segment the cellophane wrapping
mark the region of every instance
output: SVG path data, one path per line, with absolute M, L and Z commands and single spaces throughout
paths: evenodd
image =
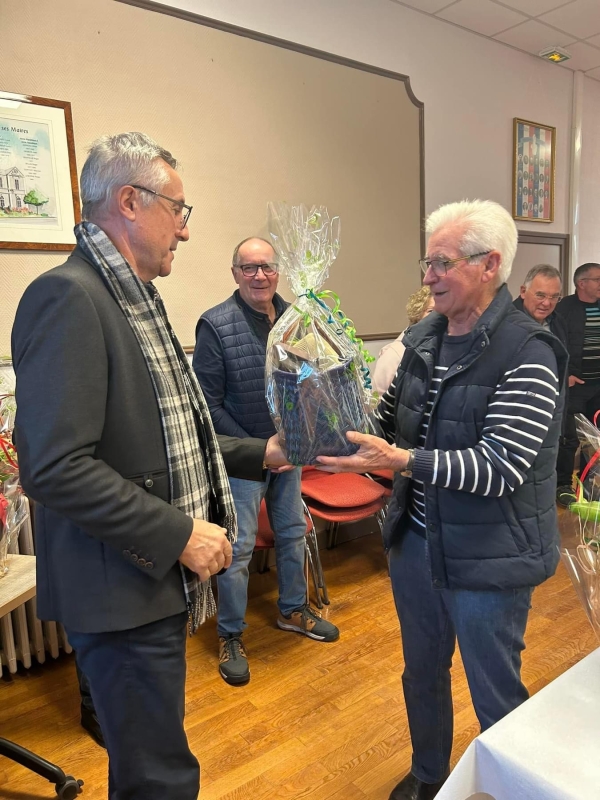
M 600 430 L 580 413 L 575 417 L 578 436 L 581 447 L 581 469 L 575 494 L 576 499 L 560 517 L 561 542 L 560 551 L 562 560 L 572 581 L 579 599 L 598 638 L 600 641 Z
M 266 365 L 266 392 L 270 413 L 289 461 L 297 466 L 314 464 L 318 455 L 351 455 L 359 448 L 345 437 L 348 431 L 368 432 L 369 428 L 368 414 L 373 405 L 367 359 L 372 360 L 364 351 L 351 323 L 339 309 L 337 298 L 332 309 L 328 304 L 335 295 L 320 291 L 340 248 L 340 217 L 330 217 L 325 207 L 292 206 L 270 203 L 268 210 L 268 226 L 281 270 L 286 275 L 296 298 L 275 324 L 268 339 Z
M 8 572 L 7 557 L 10 546 L 28 515 L 28 505 L 20 486 L 17 456 L 12 440 L 16 408 L 14 393 L 14 381 L 3 375 L 0 379 L 0 579 Z

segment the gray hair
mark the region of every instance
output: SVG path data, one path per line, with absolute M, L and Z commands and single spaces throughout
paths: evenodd
M 502 256 L 499 272 L 499 283 L 505 283 L 510 275 L 518 243 L 518 232 L 515 223 L 506 209 L 496 202 L 479 200 L 469 201 L 465 200 L 441 206 L 428 217 L 426 224 L 426 233 L 431 234 L 443 227 L 454 225 L 463 225 L 465 229 L 462 235 L 459 246 L 461 253 L 466 255 L 497 250 Z M 476 264 L 481 259 L 469 257 L 469 263 Z
M 243 245 L 250 241 L 256 240 L 261 241 L 269 245 L 275 254 L 274 247 L 272 243 L 266 239 L 258 236 L 252 236 L 246 238 L 237 244 L 233 252 L 232 261 L 232 266 L 237 268 L 239 259 L 239 251 Z
M 130 184 L 138 184 L 159 192 L 168 181 L 168 175 L 164 167 L 164 162 L 175 170 L 178 165 L 172 154 L 146 135 L 139 132 L 127 132 L 115 135 L 105 135 L 92 142 L 81 173 L 80 183 L 82 200 L 82 214 L 84 219 L 89 219 L 103 212 L 115 189 Z M 156 199 L 151 194 L 141 193 L 141 202 L 148 205 Z
M 548 278 L 555 278 L 559 280 L 562 287 L 562 276 L 558 269 L 553 266 L 546 264 L 538 264 L 530 269 L 526 275 L 523 284 L 528 289 L 532 282 L 539 274 Z
M 573 278 L 575 286 L 577 286 L 578 281 L 585 278 L 589 273 L 592 269 L 600 267 L 599 263 L 592 262 L 588 262 L 576 268 L 574 273 Z

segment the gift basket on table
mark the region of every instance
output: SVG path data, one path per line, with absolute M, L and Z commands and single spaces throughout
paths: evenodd
M 3 378 L 0 387 L 0 580 L 8 571 L 8 555 L 11 544 L 15 539 L 23 523 L 28 517 L 28 505 L 20 487 L 17 455 L 12 440 L 16 408 L 13 388 L 7 378 Z
M 267 347 L 266 373 L 267 403 L 288 459 L 294 465 L 313 465 L 319 455 L 343 456 L 353 454 L 359 447 L 346 439 L 346 432 L 352 430 L 366 433 L 369 429 L 368 414 L 374 403 L 369 372 L 366 363 L 374 360 L 364 348 L 350 319 L 340 310 L 339 299 L 333 292 L 320 290 L 340 249 L 340 217 L 330 217 L 326 208 L 269 204 L 268 228 L 279 262 L 288 279 L 296 297 L 271 330 Z
M 600 639 L 600 432 L 596 426 L 599 411 L 594 418 L 594 424 L 581 414 L 574 415 L 581 448 L 581 472 L 577 481 L 576 499 L 561 518 L 561 558 L 568 572 L 581 603 L 598 638 Z

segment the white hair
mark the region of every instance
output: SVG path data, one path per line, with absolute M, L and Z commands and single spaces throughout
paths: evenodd
M 466 256 L 495 250 L 501 254 L 501 262 L 499 272 L 499 283 L 505 283 L 510 275 L 518 243 L 518 230 L 508 211 L 496 202 L 479 200 L 469 201 L 465 200 L 441 206 L 428 217 L 426 224 L 426 232 L 430 235 L 444 227 L 457 225 L 464 227 L 459 244 L 460 252 Z M 479 259 L 470 259 L 470 263 L 478 263 Z
M 168 175 L 164 163 L 176 170 L 177 162 L 170 152 L 163 148 L 147 135 L 137 132 L 128 132 L 115 135 L 104 135 L 93 142 L 89 149 L 89 153 L 81 173 L 80 183 L 82 200 L 82 212 L 84 219 L 90 219 L 104 211 L 115 188 L 131 184 L 138 184 L 154 191 L 160 191 L 168 181 Z M 141 193 L 141 200 L 146 206 L 157 199 L 148 193 Z

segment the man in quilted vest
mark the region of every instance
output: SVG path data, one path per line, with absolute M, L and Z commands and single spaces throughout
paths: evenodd
M 453 734 L 453 716 L 450 668 L 458 640 L 473 704 L 482 730 L 487 729 L 529 697 L 521 678 L 521 655 L 533 588 L 554 574 L 559 556 L 556 504 L 556 463 L 566 382 L 567 352 L 559 340 L 533 319 L 514 308 L 506 284 L 517 247 L 517 229 L 507 210 L 490 201 L 465 201 L 440 207 L 427 220 L 428 248 L 421 265 L 435 302 L 435 312 L 407 330 L 404 339 L 405 353 L 394 378 L 375 412 L 384 437 L 347 434 L 362 447 L 353 457 L 319 459 L 328 469 L 361 472 L 387 468 L 398 472 L 383 531 L 394 597 L 400 622 L 405 666 L 402 680 L 413 750 L 412 769 L 393 790 L 389 800 L 432 800 L 448 775 Z
M 270 243 L 260 238 L 252 237 L 241 242 L 233 252 L 232 273 L 238 288 L 230 298 L 205 312 L 198 321 L 193 366 L 206 398 L 216 432 L 241 437 L 270 438 L 275 432 L 265 398 L 265 368 L 267 339 L 273 325 L 289 305 L 276 292 L 279 274 L 274 251 Z M 245 628 L 249 566 L 256 539 L 261 501 L 265 500 L 274 536 L 279 593 L 277 625 L 283 630 L 296 632 L 318 641 L 335 641 L 340 634 L 336 627 L 316 614 L 307 603 L 304 570 L 306 521 L 304 517 L 300 491 L 301 468 L 284 467 L 277 470 L 265 470 L 265 482 L 230 479 L 238 517 L 238 539 L 234 545 L 232 566 L 218 579 L 218 622 L 220 674 L 229 685 L 244 685 L 250 680 L 248 658 L 241 636 Z

